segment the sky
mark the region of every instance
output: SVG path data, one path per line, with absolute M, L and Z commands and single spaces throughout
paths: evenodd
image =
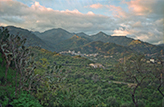
M 0 26 L 14 26 L 23 28 L 32 31 L 36 31 L 43 32 L 50 29 L 57 28 L 62 28 L 72 33 L 76 33 L 83 32 L 90 35 L 95 34 L 101 31 L 112 36 L 125 36 L 136 39 L 151 43 L 156 45 L 164 43 L 164 0 L 0 0 Z

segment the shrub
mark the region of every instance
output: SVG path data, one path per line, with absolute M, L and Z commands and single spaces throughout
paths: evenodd
M 110 97 L 112 96 L 108 97 L 106 101 L 108 105 L 108 106 L 113 107 L 119 107 L 119 103 L 117 101 L 115 97 Z
M 131 103 L 124 103 L 119 107 L 133 107 Z
M 34 97 L 29 94 L 24 92 L 23 94 L 22 92 L 20 96 L 19 94 L 19 96 L 16 100 L 15 98 L 11 104 L 15 107 L 42 107 L 38 100 L 34 99 L 36 98 Z

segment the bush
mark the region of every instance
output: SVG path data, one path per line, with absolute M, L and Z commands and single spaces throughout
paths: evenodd
M 133 104 L 129 103 L 124 103 L 119 107 L 134 107 Z
M 139 102 L 138 100 L 138 107 L 145 107 L 145 103 L 144 102 L 140 100 Z
M 29 94 L 24 92 L 25 93 L 21 93 L 21 96 L 20 94 L 18 98 L 13 100 L 11 103 L 14 107 L 42 107 L 38 100 L 34 99 L 36 98 L 34 97 Z
M 108 106 L 113 107 L 119 107 L 119 103 L 117 101 L 115 97 L 108 97 L 106 101 L 108 105 Z

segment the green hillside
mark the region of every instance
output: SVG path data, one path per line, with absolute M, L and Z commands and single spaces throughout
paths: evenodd
M 82 37 L 88 37 L 88 35 L 83 32 L 79 32 L 81 33 L 75 33 L 77 36 Z
M 113 43 L 124 46 L 126 46 L 134 39 L 129 38 L 125 36 L 111 36 L 106 34 L 102 32 L 100 32 L 96 34 L 89 37 L 94 41 L 101 41 L 107 43 L 108 42 Z
M 144 42 L 143 42 L 139 40 L 132 40 L 134 41 L 130 42 L 128 46 L 129 48 L 141 53 L 148 54 L 156 54 L 154 53 L 159 54 L 160 54 L 160 51 L 163 50 L 164 50 L 164 48 L 159 46 L 154 45 Z
M 86 53 L 96 52 L 100 52 L 99 50 L 94 48 L 96 47 L 88 48 L 87 48 L 86 44 L 98 41 L 105 42 L 103 43 L 114 43 L 118 45 L 112 45 L 110 44 L 110 48 L 109 45 L 109 44 L 103 45 L 105 44 L 100 44 L 103 46 L 99 46 L 96 48 L 101 48 L 102 51 L 101 52 L 102 53 L 106 54 L 111 53 L 115 53 L 115 52 L 120 50 L 120 52 L 128 48 L 134 51 L 134 52 L 146 54 L 159 54 L 164 49 L 162 46 L 158 46 L 150 44 L 149 43 L 138 40 L 136 40 L 129 38 L 125 36 L 111 36 L 106 34 L 102 32 L 100 32 L 94 35 L 90 36 L 89 36 L 82 32 L 80 33 L 71 33 L 61 28 L 48 30 L 42 33 L 38 32 L 31 32 L 25 29 L 19 28 L 12 26 L 8 26 L 7 28 L 9 29 L 10 33 L 15 35 L 18 34 L 23 37 L 27 38 L 26 46 L 39 46 L 45 49 L 52 51 L 61 52 L 59 51 L 71 50 L 76 48 L 76 50 L 83 51 Z M 80 38 L 78 38 L 72 35 L 76 35 Z M 82 49 L 82 47 L 85 47 L 86 49 L 87 50 Z M 118 47 L 119 44 L 120 46 L 121 44 L 120 49 Z M 77 49 L 80 47 L 81 49 Z M 112 46 L 114 47 L 112 48 L 111 46 Z M 123 48 L 121 48 L 122 45 Z
M 10 104 L 23 104 L 23 100 L 20 99 L 26 99 L 26 104 L 39 104 L 36 102 L 40 101 L 39 103 L 43 106 L 48 106 L 55 107 L 55 105 L 58 107 L 79 107 L 83 106 L 88 107 L 104 106 L 109 107 L 113 106 L 116 107 L 123 107 L 125 106 L 132 107 L 134 106 L 131 98 L 131 93 L 130 95 L 131 88 L 128 86 L 131 84 L 135 84 L 134 80 L 129 81 L 126 77 L 127 76 L 123 76 L 123 72 L 118 72 L 117 69 L 98 69 L 88 68 L 88 64 L 92 63 L 94 63 L 84 58 L 78 57 L 76 57 L 64 56 L 54 52 L 48 51 L 47 50 L 36 47 L 31 47 L 30 49 L 35 53 L 34 56 L 36 62 L 38 66 L 36 69 L 37 72 L 43 72 L 46 70 L 48 70 L 47 67 L 55 64 L 56 65 L 62 65 L 62 66 L 59 71 L 66 71 L 63 73 L 67 75 L 65 80 L 59 84 L 60 88 L 62 88 L 57 91 L 53 92 L 52 90 L 54 90 L 52 86 L 53 85 L 47 84 L 47 86 L 51 85 L 52 89 L 44 86 L 44 87 L 39 88 L 40 92 L 37 94 L 31 94 L 35 96 L 35 98 L 25 92 L 20 95 L 20 97 L 18 97 L 18 101 L 14 100 L 15 102 L 17 101 L 18 103 L 14 103 L 14 102 L 10 101 Z M 140 107 L 160 107 L 161 105 L 162 98 L 159 92 L 155 90 L 155 86 L 150 86 L 143 88 L 140 87 L 137 91 Z M 8 86 L 1 88 L 2 91 L 5 87 L 6 93 L 6 94 L 1 93 L 1 97 L 3 95 L 9 97 L 7 94 L 9 90 Z M 9 82 L 14 77 L 13 73 L 9 70 L 8 74 Z M 10 93 L 14 93 L 14 86 L 10 88 Z M 4 74 L 4 69 L 5 68 L 1 69 L 1 76 L 5 75 Z M 149 80 L 144 81 L 147 83 Z M 47 99 L 52 99 L 50 100 L 45 100 Z M 3 83 L 1 83 L 2 87 Z M 164 92 L 163 87 L 162 90 Z M 139 90 L 143 90 L 142 92 Z M 37 107 L 41 107 L 41 105 L 39 106 Z M 3 105 L 2 101 L 1 102 Z
M 32 48 L 32 49 L 35 53 L 36 57 L 34 58 L 46 58 L 50 63 L 54 63 L 54 60 L 58 66 L 58 64 L 64 65 L 61 67 L 65 70 L 67 74 L 68 72 L 67 80 L 70 80 L 64 82 L 66 86 L 73 86 L 75 91 L 74 101 L 78 101 L 80 102 L 76 104 L 82 104 L 80 105 L 86 106 L 92 102 L 94 104 L 99 104 L 100 107 L 104 104 L 108 107 L 112 106 L 109 104 L 114 103 L 111 105 L 115 105 L 116 107 L 123 106 L 126 102 L 126 105 L 132 103 L 130 92 L 129 93 L 130 89 L 126 83 L 130 85 L 131 83 L 133 84 L 135 80 L 128 80 L 125 75 L 124 76 L 122 71 L 118 72 L 114 67 L 110 69 L 97 69 L 89 68 L 88 64 L 92 63 L 94 63 L 84 58 L 78 57 L 71 56 L 73 57 L 61 55 L 56 53 L 53 54 L 52 52 L 44 50 L 45 49 Z M 154 86 L 149 86 L 148 90 L 146 87 L 143 89 L 142 96 L 139 97 L 144 104 L 149 107 L 156 105 L 156 106 L 160 105 L 161 100 L 159 100 L 157 104 L 152 103 L 159 98 L 160 99 L 162 98 L 160 94 L 152 87 Z M 62 97 L 67 99 L 63 100 L 66 101 L 64 104 L 68 105 L 72 104 L 67 102 L 68 100 L 70 97 L 66 95 L 62 95 L 62 91 L 58 97 L 62 98 L 61 96 L 64 96 Z M 136 92 L 140 94 L 138 95 L 141 95 L 140 89 Z M 154 100 L 154 96 L 156 95 L 160 96 L 155 99 Z M 146 83 L 150 80 L 149 79 L 145 81 Z M 151 69 L 149 68 L 145 68 L 145 70 L 147 69 Z M 79 99 L 80 96 L 83 99 Z M 113 101 L 115 102 L 111 102 L 111 100 Z M 88 100 L 91 99 L 93 100 Z
M 73 36 L 69 39 L 62 41 L 58 44 L 55 46 L 59 49 L 57 51 L 61 52 L 60 51 L 68 50 L 72 49 L 77 48 L 86 44 L 92 41 L 84 37 L 80 37 L 76 35 L 75 35 Z
M 10 34 L 16 35 L 20 35 L 18 36 L 23 37 L 27 39 L 27 41 L 25 45 L 28 46 L 39 46 L 48 50 L 49 50 L 53 51 L 54 49 L 54 47 L 45 43 L 42 39 L 38 38 L 37 36 L 33 34 L 34 33 L 25 29 L 20 28 L 12 26 L 7 26 L 6 28 L 8 29 Z
M 63 30 L 65 29 L 57 28 L 59 29 L 54 29 L 48 30 L 42 33 L 37 33 L 37 36 L 43 40 L 45 42 L 50 45 L 54 46 L 64 40 L 71 38 L 73 35 L 74 34 L 67 32 L 69 31 Z
M 131 52 L 133 51 L 128 48 L 120 45 L 118 45 L 114 43 L 106 43 L 99 41 L 94 41 L 96 42 L 91 42 L 81 47 L 74 49 L 75 51 L 79 51 L 83 53 L 99 53 L 103 55 L 112 55 L 116 53 L 122 53 Z

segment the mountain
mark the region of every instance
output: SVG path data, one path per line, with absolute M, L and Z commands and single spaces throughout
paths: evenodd
M 76 35 L 75 35 L 70 38 L 66 40 L 62 41 L 58 44 L 56 45 L 57 51 L 61 51 L 68 50 L 75 48 L 77 48 L 86 44 L 90 42 L 91 42 L 91 40 L 87 38 L 82 36 L 83 37 L 80 37 Z
M 100 41 L 105 42 L 106 39 L 110 37 L 110 35 L 105 34 L 105 33 L 100 31 L 100 32 L 94 35 L 91 35 L 90 37 L 93 41 L 97 41 L 102 40 Z
M 37 33 L 37 36 L 43 40 L 43 41 L 52 46 L 54 46 L 62 41 L 63 41 L 72 37 L 73 35 L 74 34 L 67 32 L 69 31 L 63 30 L 65 29 L 57 28 L 59 29 L 54 29 L 48 30 L 42 33 L 35 32 L 36 35 Z
M 25 29 L 20 28 L 12 26 L 7 26 L 6 28 L 8 29 L 10 34 L 17 35 L 21 36 L 26 38 L 27 40 L 25 44 L 27 46 L 40 46 L 42 48 L 52 51 L 54 51 L 54 47 L 51 46 L 46 44 L 43 40 L 39 38 L 32 32 Z
M 125 46 L 129 46 L 128 45 L 133 39 L 134 41 L 134 39 L 126 37 L 127 36 L 112 36 L 108 35 L 103 32 L 100 32 L 96 34 L 89 37 L 94 41 L 98 41 L 101 40 L 103 42 L 107 43 L 108 42 L 117 44 Z
M 141 53 L 147 54 L 151 54 L 158 53 L 162 50 L 164 50 L 164 48 L 160 46 L 153 45 L 146 42 L 143 42 L 139 40 L 135 40 L 131 41 L 128 45 L 129 48 Z
M 82 53 L 88 53 L 86 54 L 96 53 L 100 53 L 105 55 L 109 54 L 122 53 L 122 52 L 124 53 L 128 52 L 132 52 L 132 50 L 126 47 L 119 45 L 118 45 L 114 43 L 105 43 L 101 41 L 93 41 L 95 42 L 91 42 L 81 47 L 73 49 L 77 52 L 78 51 L 80 51 Z
M 135 40 L 131 38 L 129 38 L 125 36 L 111 36 L 106 34 L 102 32 L 100 32 L 96 34 L 89 37 L 94 41 L 99 41 L 99 40 L 106 43 L 114 43 L 120 45 L 125 46 L 137 52 L 143 53 L 146 54 L 152 54 L 160 52 L 162 50 L 164 50 L 164 48 L 163 48 L 160 46 L 153 45 L 146 42 L 141 41 L 139 40 Z
M 131 38 L 129 38 L 125 36 L 112 36 L 108 35 L 103 32 L 100 32 L 94 35 L 90 36 L 82 32 L 78 33 L 71 33 L 61 28 L 48 30 L 42 33 L 38 32 L 32 32 L 25 29 L 20 28 L 12 26 L 7 26 L 7 27 L 10 32 L 10 34 L 14 34 L 14 35 L 18 34 L 19 35 L 27 38 L 26 46 L 39 46 L 46 49 L 51 51 L 55 51 L 60 52 L 60 51 L 76 49 L 76 50 L 83 51 L 86 53 L 98 52 L 103 53 L 107 52 L 108 53 L 122 52 L 123 51 L 122 49 L 134 50 L 132 51 L 137 52 L 138 52 L 146 54 L 153 54 L 161 52 L 163 50 L 164 52 L 164 48 L 163 45 L 156 46 L 139 40 L 135 40 Z M 101 49 L 101 50 L 98 49 L 102 48 Z
M 157 46 L 163 46 L 164 48 L 164 44 L 160 44 Z
M 86 34 L 83 32 L 79 32 L 81 33 L 76 33 L 77 36 L 82 37 L 86 37 L 90 36 Z

